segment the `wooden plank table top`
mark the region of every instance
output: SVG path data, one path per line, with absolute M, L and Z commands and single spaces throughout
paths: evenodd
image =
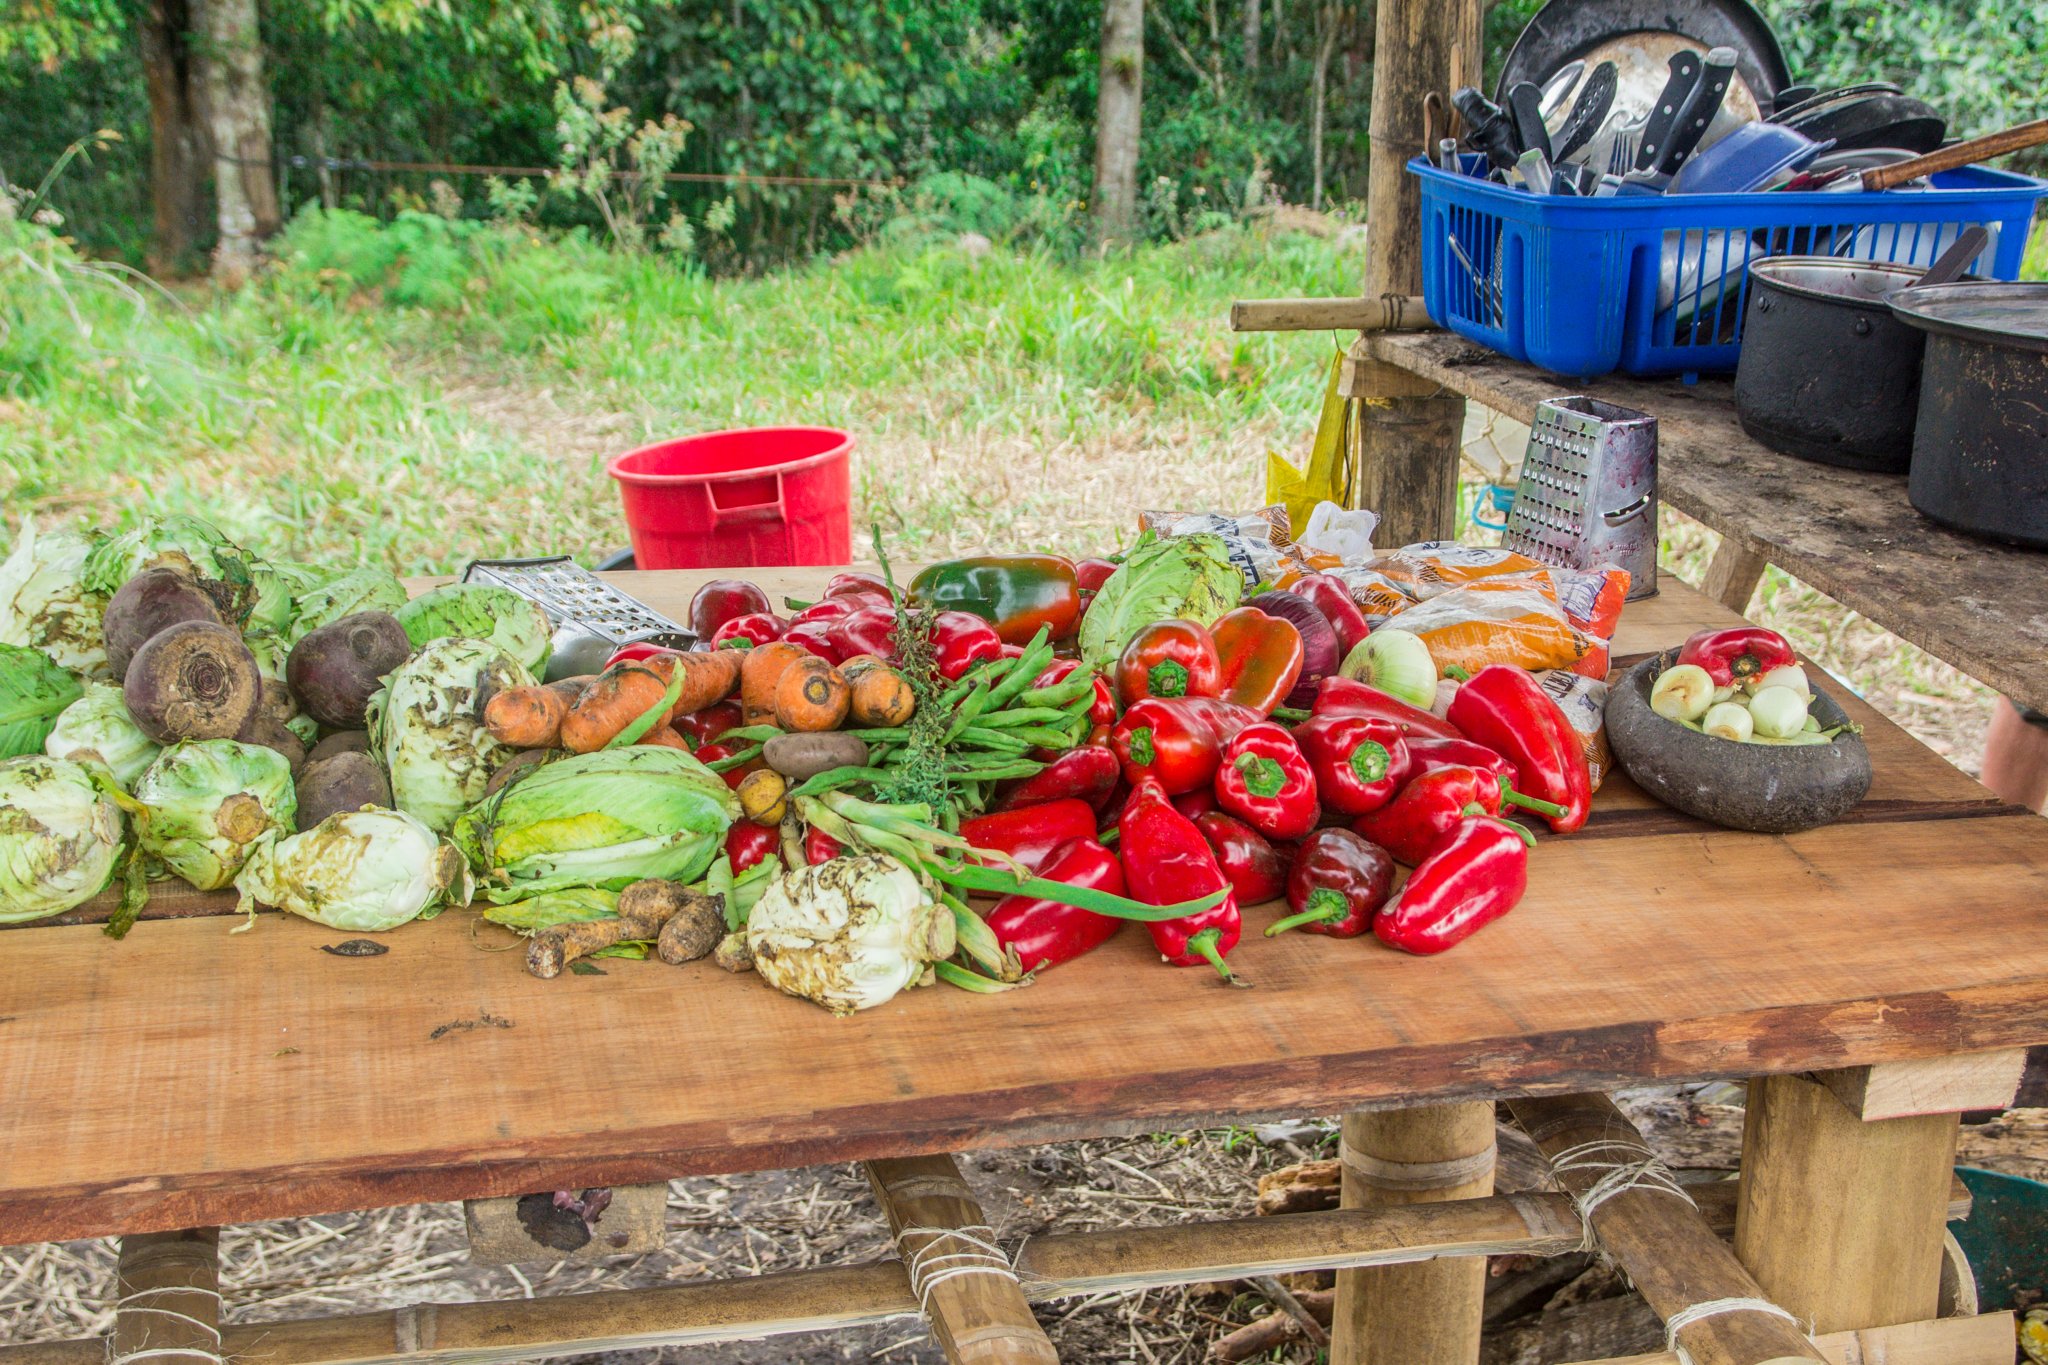
M 1256 907 L 1234 961 L 1257 987 L 1231 991 L 1204 971 L 1163 967 L 1139 927 L 1022 990 L 988 998 L 934 986 L 846 1019 L 711 966 L 606 961 L 603 976 L 528 977 L 511 935 L 460 909 L 389 934 L 385 956 L 343 959 L 319 950 L 350 935 L 274 914 L 243 935 L 221 916 L 144 921 L 117 944 L 90 925 L 44 925 L 0 933 L 0 1244 L 225 1223 L 377 1206 L 1141 1131 L 1246 1116 L 1608 1087 L 1635 1081 L 1796 1071 L 2048 1042 L 2048 823 L 2001 806 L 1973 782 L 1851 698 L 1876 760 L 1872 797 L 1840 825 L 1786 838 L 1723 832 L 1654 805 L 1620 778 L 1609 782 L 1584 833 L 1540 842 L 1527 899 L 1511 916 L 1440 958 L 1412 959 L 1365 940 L 1258 936 L 1275 911 Z M 1616 652 L 1648 652 L 1730 614 L 1668 579 L 1663 595 L 1628 607 Z M 678 616 L 698 576 L 620 575 L 625 589 Z M 770 591 L 800 590 L 817 572 L 760 573 Z
M 2048 673 L 2039 666 L 2048 653 L 2048 553 L 2000 544 L 1948 530 L 1910 507 L 1904 476 L 1869 474 L 1806 462 L 1769 450 L 1746 435 L 1736 420 L 1729 377 L 1703 377 L 1696 383 L 1612 375 L 1586 381 L 1563 378 L 1501 356 L 1447 332 L 1371 334 L 1366 343 L 1373 357 L 1442 385 L 1499 412 L 1527 422 L 1539 400 L 1581 392 L 1651 413 L 1660 420 L 1659 497 L 1859 613 L 2023 704 L 2048 711 Z

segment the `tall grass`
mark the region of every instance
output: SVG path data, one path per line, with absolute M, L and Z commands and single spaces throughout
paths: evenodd
M 603 459 L 644 440 L 734 425 L 819 421 L 857 434 L 858 518 L 882 517 L 908 557 L 1005 537 L 1077 549 L 1115 538 L 1138 505 L 1255 504 L 1266 445 L 1299 446 L 1307 437 L 1331 337 L 1232 337 L 1223 320 L 1232 297 L 1355 290 L 1363 256 L 1326 238 L 1236 229 L 1078 264 L 1026 249 L 965 250 L 948 238 L 909 236 L 761 280 L 715 280 L 659 257 L 614 254 L 585 239 L 406 215 L 386 226 L 352 214 L 305 214 L 292 224 L 273 270 L 240 294 L 171 296 L 91 267 L 39 228 L 0 224 L 0 494 L 10 526 L 26 513 L 109 522 L 172 510 L 196 510 L 276 554 L 442 571 L 478 554 L 567 550 L 592 559 L 626 540 Z

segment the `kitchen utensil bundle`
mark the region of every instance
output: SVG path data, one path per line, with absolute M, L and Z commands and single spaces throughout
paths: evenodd
M 640 641 L 686 650 L 697 638 L 694 633 L 651 609 L 563 556 L 472 561 L 464 571 L 461 581 L 488 583 L 514 591 L 538 604 L 554 627 L 547 680 L 598 672 L 619 645 Z
M 1623 567 L 1631 573 L 1630 601 L 1657 593 L 1656 556 L 1657 422 L 1652 415 L 1585 396 L 1569 396 L 1538 403 L 1503 539 L 1504 547 L 1551 565 L 1585 571 L 1605 564 Z

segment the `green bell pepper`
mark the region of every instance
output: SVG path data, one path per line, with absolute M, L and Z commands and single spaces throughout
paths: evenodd
M 1049 628 L 1053 639 L 1067 639 L 1077 631 L 1081 615 L 1081 598 L 1074 563 L 1063 557 L 1051 555 L 976 556 L 935 563 L 919 574 L 908 589 L 912 604 L 971 613 L 990 622 L 1005 645 L 1027 645 L 1042 627 Z

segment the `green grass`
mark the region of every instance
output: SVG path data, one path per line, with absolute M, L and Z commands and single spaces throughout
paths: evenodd
M 293 224 L 277 267 L 239 295 L 172 295 L 80 260 L 39 231 L 0 223 L 0 495 L 10 527 L 24 515 L 107 524 L 167 511 L 197 511 L 261 550 L 292 557 L 443 572 L 476 555 L 568 551 L 593 559 L 626 540 L 604 459 L 643 441 L 730 426 L 800 422 L 845 426 L 858 437 L 856 524 L 875 516 L 907 559 L 990 542 L 1083 549 L 1129 536 L 1139 506 L 1257 506 L 1266 448 L 1305 449 L 1331 337 L 1232 337 L 1223 321 L 1232 298 L 1355 290 L 1363 253 L 1315 236 L 1237 230 L 1081 263 L 999 246 L 978 259 L 939 239 L 893 241 L 762 280 L 713 280 L 653 257 L 620 256 L 587 242 L 409 216 L 392 225 L 317 214 Z

